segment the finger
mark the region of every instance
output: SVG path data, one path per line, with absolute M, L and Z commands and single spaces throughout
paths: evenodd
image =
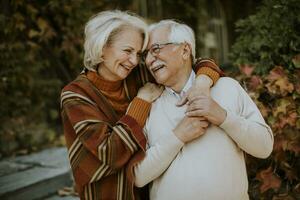
M 184 95 L 182 99 L 177 102 L 176 105 L 178 107 L 180 107 L 184 105 L 188 102 L 188 96 L 186 95 Z
M 191 111 L 186 113 L 186 116 L 191 117 L 204 117 L 205 115 L 203 111 L 204 110 L 194 110 L 196 111 Z
M 196 101 L 198 102 L 195 102 L 187 107 L 186 112 L 188 112 L 198 110 L 204 110 L 205 108 L 205 104 L 201 103 L 203 102 Z
M 203 121 L 207 121 L 208 122 L 207 118 L 202 116 L 196 117 L 198 119 L 196 120 Z
M 206 96 L 204 95 L 198 95 L 200 94 L 193 96 L 192 97 L 188 97 L 189 101 L 188 105 L 192 104 L 193 102 L 206 99 Z
M 209 123 L 209 122 L 206 117 L 202 116 L 185 116 L 191 119 L 194 119 L 200 121 L 205 121 Z
M 207 128 L 209 124 L 207 121 L 200 121 L 200 126 L 203 128 Z

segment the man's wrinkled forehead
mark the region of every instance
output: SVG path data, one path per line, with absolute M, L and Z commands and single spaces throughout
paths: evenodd
M 161 26 L 159 27 L 158 27 L 151 31 L 149 35 L 150 36 L 148 44 L 148 48 L 155 44 L 159 44 L 169 42 L 169 38 L 170 28 L 166 26 Z

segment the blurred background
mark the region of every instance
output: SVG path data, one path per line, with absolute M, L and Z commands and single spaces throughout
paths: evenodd
M 300 130 L 300 0 L 294 0 L 131 0 L 76 0 L 72 1 L 48 0 L 31 1 L 17 0 L 1 0 L 0 8 L 1 12 L 0 17 L 1 27 L 0 36 L 0 159 L 2 160 L 43 150 L 55 146 L 64 146 L 64 139 L 60 117 L 59 98 L 62 87 L 75 78 L 83 68 L 83 32 L 85 23 L 92 15 L 104 10 L 114 9 L 127 10 L 137 13 L 146 19 L 149 23 L 168 18 L 177 19 L 191 26 L 195 31 L 197 42 L 196 48 L 198 57 L 207 57 L 215 59 L 228 76 L 238 79 L 259 107 L 266 121 L 272 128 L 275 138 L 274 151 L 268 159 L 260 160 L 247 155 L 247 165 L 249 180 L 249 192 L 251 199 L 300 199 Z

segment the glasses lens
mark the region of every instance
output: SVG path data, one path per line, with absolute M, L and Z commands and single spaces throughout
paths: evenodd
M 157 44 L 158 45 L 154 45 L 150 50 L 150 53 L 153 54 L 158 54 L 160 51 L 161 47 Z

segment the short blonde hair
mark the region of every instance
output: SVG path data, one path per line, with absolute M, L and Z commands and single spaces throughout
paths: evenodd
M 141 34 L 144 40 L 142 48 L 143 51 L 146 47 L 148 42 L 148 38 L 147 25 L 140 17 L 132 13 L 116 10 L 111 11 L 104 11 L 92 16 L 85 26 L 85 31 L 84 54 L 84 66 L 89 70 L 95 70 L 97 65 L 103 62 L 102 55 L 104 46 L 113 40 L 114 36 L 121 32 L 125 26 L 129 26 L 141 31 Z
M 181 23 L 171 19 L 166 19 L 168 20 L 162 20 L 157 23 L 151 24 L 149 27 L 148 31 L 151 32 L 155 30 L 155 29 L 162 28 L 164 27 L 169 28 L 170 32 L 168 37 L 169 41 L 169 42 L 173 42 L 180 43 L 185 42 L 189 44 L 192 52 L 190 53 L 192 53 L 191 58 L 192 56 L 192 62 L 195 62 L 195 53 L 196 55 L 195 46 L 195 35 L 193 30 L 187 25 L 183 23 Z

